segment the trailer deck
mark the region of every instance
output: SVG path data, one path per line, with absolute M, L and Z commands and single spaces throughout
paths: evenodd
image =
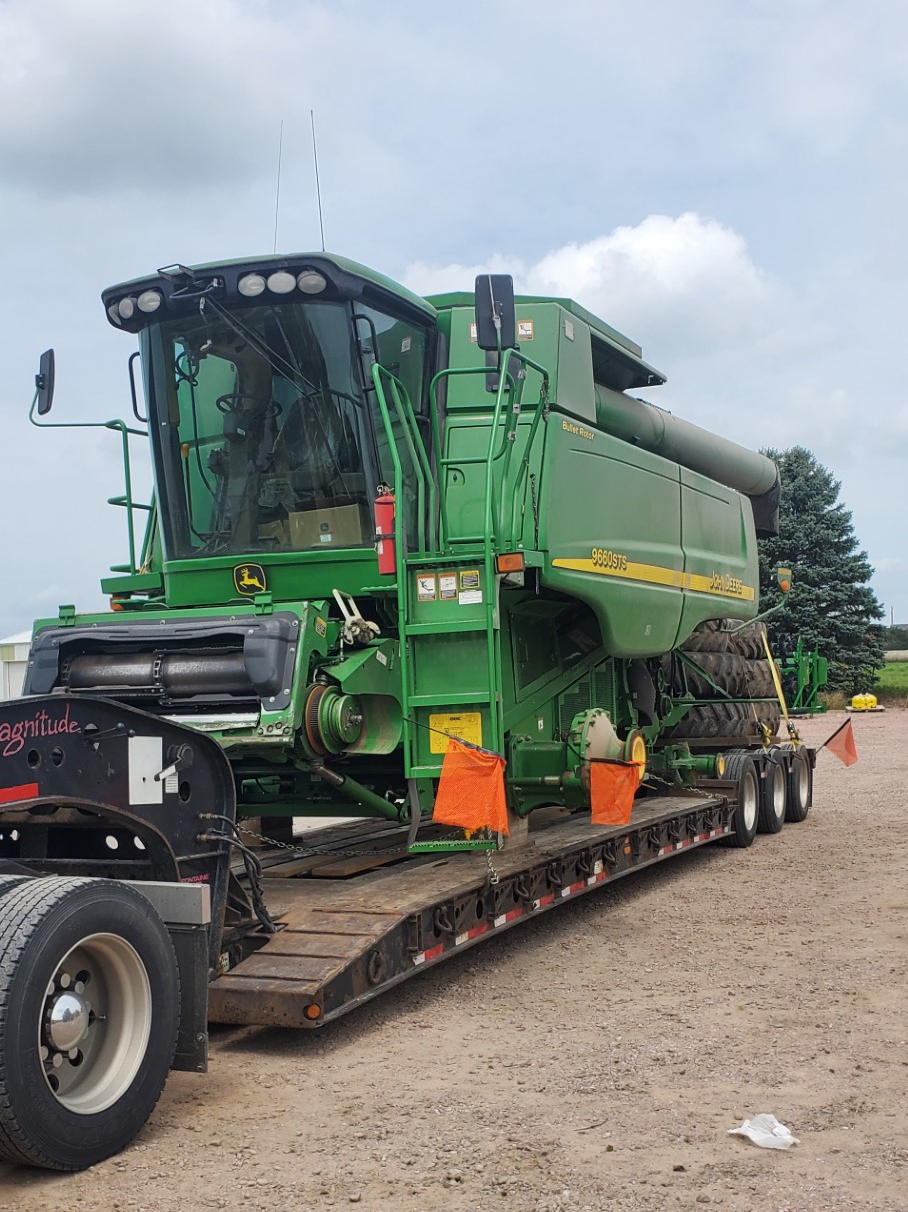
M 261 934 L 259 947 L 226 970 L 209 985 L 209 1019 L 214 1022 L 318 1028 L 413 974 L 504 930 L 630 872 L 729 834 L 733 809 L 728 794 L 657 795 L 637 801 L 629 825 L 606 827 L 591 824 L 589 811 L 550 810 L 534 813 L 526 841 L 500 851 L 407 855 L 407 829 L 388 828 L 387 822 L 366 822 L 305 834 L 306 856 L 288 857 L 288 851 L 265 847 L 256 851 L 264 869 L 263 888 L 268 910 L 279 926 L 277 934 Z M 353 857 L 365 868 L 342 879 L 329 874 L 347 870 L 342 859 Z

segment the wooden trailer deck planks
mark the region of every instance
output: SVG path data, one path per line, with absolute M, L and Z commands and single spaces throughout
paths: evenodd
M 378 858 L 391 865 L 372 868 L 350 878 L 330 878 L 288 877 L 282 871 L 295 862 L 291 859 L 265 871 L 263 886 L 269 911 L 282 928 L 258 949 L 213 981 L 209 988 L 209 1015 L 212 1021 L 254 1024 L 311 1026 L 419 970 L 403 939 L 406 923 L 433 905 L 484 892 L 488 876 L 486 856 L 481 852 L 389 856 L 383 850 L 406 846 L 407 829 L 391 830 L 367 821 L 362 829 L 344 829 L 340 838 L 321 839 L 317 830 L 305 836 L 306 846 L 320 846 L 324 839 L 343 853 L 344 847 L 368 848 L 370 837 Z M 594 826 L 586 813 L 563 810 L 536 814 L 527 843 L 492 854 L 495 869 L 503 880 L 596 844 L 610 841 L 621 849 L 630 848 L 633 836 L 680 815 L 723 803 L 720 796 L 655 797 L 637 802 L 628 826 Z M 394 969 L 376 978 L 369 964 L 387 965 Z M 323 856 L 326 866 L 333 860 L 329 848 Z

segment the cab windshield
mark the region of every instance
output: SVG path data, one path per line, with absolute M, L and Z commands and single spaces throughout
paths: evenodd
M 418 327 L 361 307 L 355 314 L 350 304 L 325 301 L 249 307 L 232 312 L 210 307 L 193 316 L 149 327 L 140 337 L 166 555 L 170 558 L 372 545 L 374 533 L 372 506 L 377 486 L 393 473 L 387 442 L 368 376 L 370 360 L 394 353 L 392 371 L 404 380 L 415 407 L 421 398 L 426 354 L 426 333 Z

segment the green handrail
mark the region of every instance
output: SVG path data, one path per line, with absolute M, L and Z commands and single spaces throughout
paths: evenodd
M 491 368 L 486 366 L 447 368 L 436 373 L 429 385 L 430 411 L 437 464 L 441 470 L 450 466 L 484 463 L 486 467 L 484 509 L 484 540 L 490 547 L 496 539 L 503 538 L 509 544 L 516 541 L 516 520 L 522 500 L 517 494 L 522 490 L 524 494 L 531 447 L 547 405 L 550 379 L 545 368 L 517 350 L 508 350 L 508 357 L 539 373 L 542 379 L 538 404 L 513 492 L 509 494 L 507 481 L 519 424 L 524 377 L 517 384 L 508 369 L 499 374 L 499 382 L 492 414 L 489 445 L 486 457 L 442 458 L 437 419 L 437 385 L 442 379 L 462 375 L 488 375 Z M 447 501 L 443 480 L 440 486 L 440 547 L 447 549 Z M 494 509 L 494 465 L 502 456 L 501 509 Z M 511 414 L 511 423 L 495 446 L 506 394 Z M 510 526 L 504 524 L 504 502 L 512 495 Z
M 29 421 L 38 428 L 103 428 L 117 431 L 121 434 L 125 487 L 125 493 L 118 497 L 108 498 L 108 503 L 126 508 L 129 555 L 129 566 L 112 566 L 111 571 L 118 572 L 127 571 L 133 574 L 137 573 L 136 556 L 135 531 L 133 512 L 137 509 L 151 511 L 152 506 L 133 501 L 132 490 L 131 464 L 129 449 L 129 435 L 148 438 L 147 430 L 140 430 L 129 426 L 121 420 L 113 420 L 105 422 L 49 422 L 35 420 L 35 409 L 39 398 L 36 391 L 29 413 Z
M 415 417 L 406 387 L 400 380 L 378 362 L 372 365 L 372 376 L 395 470 L 395 498 L 399 501 L 395 516 L 396 521 L 402 517 L 402 499 L 403 483 L 401 466 L 383 382 L 387 379 L 395 409 L 399 419 L 411 464 L 416 477 L 417 493 L 417 550 L 430 551 L 427 521 L 427 501 L 428 516 L 434 520 L 436 516 L 437 492 L 430 465 L 415 421 Z M 398 551 L 403 553 L 403 546 L 398 546 Z

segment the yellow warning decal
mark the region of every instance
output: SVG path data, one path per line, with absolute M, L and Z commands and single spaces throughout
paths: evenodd
M 481 712 L 467 712 L 454 714 L 429 714 L 429 725 L 431 731 L 430 752 L 443 754 L 447 751 L 450 736 L 477 746 L 482 746 L 482 727 Z
M 755 601 L 755 589 L 729 574 L 715 572 L 708 576 L 699 574 L 685 573 L 677 569 L 631 561 L 623 554 L 599 548 L 594 548 L 589 559 L 571 559 L 557 558 L 552 561 L 553 567 L 561 568 L 653 584 L 745 601 Z

